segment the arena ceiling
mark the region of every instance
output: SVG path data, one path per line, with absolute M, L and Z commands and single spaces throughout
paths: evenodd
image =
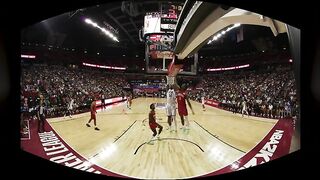
M 144 16 L 146 12 L 155 12 L 160 10 L 161 4 L 167 1 L 130 1 L 134 2 L 130 10 L 130 2 L 118 1 L 74 10 L 42 21 L 36 24 L 24 28 L 21 32 L 21 40 L 24 45 L 33 46 L 37 44 L 40 46 L 43 44 L 47 46 L 58 47 L 64 47 L 72 49 L 94 51 L 105 51 L 118 49 L 120 55 L 127 51 L 131 51 L 136 52 L 130 54 L 135 54 L 144 55 L 144 42 L 139 41 L 139 31 L 142 27 L 144 22 Z M 270 29 L 266 27 L 247 25 L 243 25 L 243 41 L 237 42 L 237 32 L 228 34 L 220 41 L 215 44 L 206 45 L 199 51 L 205 53 L 221 55 L 239 53 L 246 53 L 254 51 L 260 51 L 264 49 L 288 47 L 287 36 L 282 34 L 274 37 Z M 84 18 L 89 18 L 106 27 L 112 27 L 115 35 L 119 38 L 119 42 L 115 42 L 106 36 L 99 30 L 89 26 L 84 22 Z M 123 7 L 127 4 L 126 8 Z

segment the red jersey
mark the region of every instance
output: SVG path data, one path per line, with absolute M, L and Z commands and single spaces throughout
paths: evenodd
M 158 125 L 156 122 L 156 118 L 155 111 L 150 111 L 149 116 L 149 125 L 151 129 L 155 129 Z
M 179 90 L 176 97 L 177 97 L 178 111 L 179 115 L 182 116 L 187 116 L 188 114 L 186 104 L 186 98 L 187 96 L 185 92 L 180 90 Z
M 178 108 L 181 107 L 182 108 L 186 108 L 186 93 L 182 91 L 178 91 L 178 93 L 176 97 L 177 97 L 177 100 Z
M 91 114 L 95 114 L 96 112 L 96 103 L 94 100 L 91 105 Z
M 150 111 L 149 116 L 149 123 L 155 123 L 156 122 L 156 118 L 155 111 Z

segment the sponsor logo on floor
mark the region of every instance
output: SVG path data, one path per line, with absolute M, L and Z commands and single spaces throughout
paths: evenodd
M 288 154 L 290 149 L 291 139 L 293 134 L 294 128 L 294 122 L 292 118 L 286 118 L 284 119 L 280 119 L 276 124 L 260 143 L 255 146 L 252 150 L 248 152 L 242 157 L 238 160 L 227 166 L 214 172 L 208 174 L 203 176 L 211 176 L 230 172 L 240 170 L 258 165 L 265 163 Z
M 118 174 L 109 171 L 94 164 L 90 162 L 75 151 L 65 142 L 63 140 L 52 128 L 46 121 L 45 124 L 45 131 L 38 133 L 37 122 L 33 120 L 30 120 L 30 132 L 32 138 L 28 141 L 21 141 L 21 148 L 25 151 L 41 157 L 50 161 L 56 163 L 72 168 L 92 173 L 107 175 L 107 176 L 124 177 Z

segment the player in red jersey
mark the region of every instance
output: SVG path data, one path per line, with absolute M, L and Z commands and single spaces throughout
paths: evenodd
M 129 92 L 127 102 L 127 108 L 130 109 L 131 109 L 132 101 L 132 96 Z
M 190 123 L 189 125 L 188 117 L 188 113 L 186 105 L 186 100 L 192 112 L 193 115 L 194 113 L 190 102 L 185 91 L 186 91 L 186 86 L 187 85 L 183 84 L 180 89 L 179 89 L 176 98 L 177 96 L 178 112 L 181 119 L 182 127 L 184 129 L 189 129 Z M 184 122 L 184 121 L 186 121 L 186 127 Z
M 96 112 L 97 114 L 96 107 L 96 98 L 94 98 L 92 103 L 91 104 L 90 111 L 91 109 L 91 117 L 86 125 L 87 127 L 91 127 L 90 124 L 91 121 L 94 120 L 94 124 L 95 128 L 93 129 L 97 130 L 101 130 L 96 126 Z
M 149 113 L 149 124 L 151 131 L 152 129 L 153 134 L 151 140 L 147 143 L 149 144 L 153 144 L 153 142 L 152 142 L 156 137 L 156 135 L 159 140 L 160 138 L 159 136 L 162 131 L 163 127 L 156 122 L 155 107 L 156 106 L 152 103 L 150 106 L 151 111 Z M 157 134 L 156 128 L 159 128 L 159 132 Z

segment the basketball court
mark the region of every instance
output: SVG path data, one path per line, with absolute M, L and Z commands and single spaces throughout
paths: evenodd
M 270 119 L 237 114 L 218 108 L 213 99 L 206 99 L 206 110 L 204 111 L 201 103 L 193 101 L 191 103 L 195 114 L 188 108 L 190 125 L 190 129 L 182 128 L 180 117 L 176 115 L 177 125 L 177 131 L 170 131 L 167 121 L 165 98 L 146 98 L 140 97 L 132 100 L 131 110 L 127 106 L 125 100 L 120 94 L 111 96 L 107 99 L 103 98 L 104 103 L 100 98 L 96 116 L 99 131 L 95 130 L 93 125 L 87 128 L 86 124 L 90 118 L 90 112 L 75 115 L 68 117 L 47 118 L 45 124 L 45 132 L 37 133 L 37 120 L 27 120 L 28 130 L 21 139 L 21 149 L 53 162 L 72 168 L 93 173 L 121 177 L 129 177 L 141 179 L 176 179 L 209 176 L 236 171 L 265 163 L 288 154 L 293 145 L 292 140 L 295 123 L 292 118 Z M 146 44 L 144 64 L 141 72 L 149 76 L 155 76 L 159 74 L 165 74 L 167 78 L 167 85 L 177 84 L 176 77 L 180 75 L 196 76 L 201 75 L 198 66 L 199 56 L 197 48 L 216 40 L 234 28 L 239 28 L 241 24 L 257 25 L 270 27 L 274 35 L 288 31 L 285 24 L 260 15 L 236 8 L 227 8 L 204 2 L 192 2 L 188 1 L 184 4 L 178 5 L 163 6 L 167 13 L 151 12 L 146 13 L 144 17 L 144 29 L 138 33 L 140 41 Z M 153 144 L 148 143 L 153 134 L 149 126 L 148 116 L 151 102 L 156 104 L 156 121 L 164 127 L 159 139 L 152 140 Z M 145 92 L 156 89 L 156 91 L 165 89 L 159 80 L 149 83 L 143 83 L 142 79 L 133 79 L 129 87 L 122 88 Z M 120 41 L 108 31 L 88 17 L 83 21 L 89 26 L 97 27 L 116 42 Z M 235 66 L 214 68 L 206 68 L 205 71 L 220 71 L 240 69 L 250 67 L 249 63 Z M 82 66 L 117 70 L 121 72 L 127 68 L 123 67 L 99 65 L 82 62 Z M 111 11 L 103 10 L 113 19 Z M 109 104 L 104 109 L 98 108 L 103 104 Z M 244 39 L 239 36 L 239 42 Z M 109 84 L 103 84 L 105 89 Z M 125 53 L 121 53 L 124 60 Z M 200 52 L 200 59 L 204 58 Z M 111 83 L 112 79 L 107 80 Z
M 153 98 L 139 98 L 133 100 L 132 110 L 126 109 L 125 103 L 110 106 L 105 110 L 97 112 L 97 124 L 101 131 L 96 131 L 91 127 L 84 126 L 90 117 L 89 113 L 76 115 L 72 118 L 59 118 L 47 119 L 50 125 L 61 138 L 66 143 L 76 152 L 91 163 L 99 166 L 107 170 L 121 175 L 138 178 L 185 178 L 199 176 L 213 172 L 223 168 L 231 164 L 239 159 L 255 147 L 268 133 L 276 124 L 278 120 L 253 117 L 241 117 L 241 115 L 212 107 L 207 106 L 206 111 L 203 111 L 200 103 L 196 102 L 191 102 L 196 115 L 189 114 L 190 124 L 190 130 L 180 129 L 181 125 L 180 117 L 177 117 L 178 127 L 178 132 L 169 132 L 167 120 L 164 107 L 165 99 Z M 165 128 L 160 136 L 160 140 L 155 140 L 153 145 L 147 144 L 151 137 L 152 133 L 148 124 L 148 119 L 149 105 L 152 103 L 157 103 L 156 109 L 157 121 Z

